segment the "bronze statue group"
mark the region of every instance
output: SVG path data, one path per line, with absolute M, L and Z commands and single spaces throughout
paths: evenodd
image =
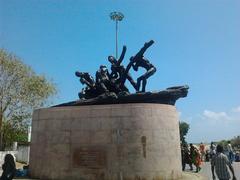
M 155 73 L 156 69 L 144 56 L 145 51 L 155 42 L 152 40 L 144 44 L 144 45 L 136 55 L 131 57 L 130 61 L 126 67 L 122 64 L 126 51 L 126 46 L 123 46 L 123 50 L 119 59 L 117 59 L 113 56 L 108 56 L 108 60 L 111 64 L 111 74 L 105 65 L 101 65 L 97 71 L 95 76 L 95 80 L 88 72 L 82 72 L 76 71 L 75 75 L 80 78 L 80 82 L 85 86 L 79 94 L 79 99 L 89 99 L 97 97 L 102 95 L 105 96 L 118 96 L 131 94 L 125 84 L 127 79 L 133 87 L 137 92 L 145 92 L 146 89 L 147 79 Z M 144 74 L 137 78 L 137 82 L 134 81 L 129 72 L 132 66 L 134 71 L 138 71 L 139 66 L 147 70 Z

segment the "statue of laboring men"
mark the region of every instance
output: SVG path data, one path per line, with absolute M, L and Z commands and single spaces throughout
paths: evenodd
M 111 64 L 111 72 L 110 76 L 111 78 L 119 89 L 121 91 L 128 91 L 128 90 L 124 84 L 127 78 L 131 84 L 135 89 L 135 91 L 137 87 L 136 83 L 131 76 L 128 71 L 129 71 L 129 68 L 126 69 L 123 65 L 121 65 L 122 62 L 124 58 L 126 51 L 126 46 L 123 46 L 123 49 L 120 57 L 117 61 L 116 58 L 114 56 L 110 56 L 109 55 L 108 60 Z
M 137 79 L 137 91 L 141 90 L 140 89 L 141 81 L 142 83 L 142 88 L 141 92 L 145 92 L 145 88 L 147 83 L 147 79 L 151 76 L 156 72 L 156 68 L 142 55 L 146 52 L 145 51 L 155 42 L 152 40 L 148 42 L 144 44 L 144 45 L 141 49 L 136 55 L 131 57 L 130 60 L 132 64 L 133 69 L 136 71 L 137 71 L 139 67 L 145 68 L 146 69 L 146 73 L 145 73 L 138 78 Z

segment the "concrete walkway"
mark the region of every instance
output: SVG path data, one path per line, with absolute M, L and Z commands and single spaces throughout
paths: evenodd
M 205 177 L 206 178 L 208 179 L 206 180 L 211 180 L 212 178 L 211 167 L 210 162 L 205 162 L 202 164 L 202 168 L 200 172 L 198 173 L 193 172 L 195 171 L 190 171 L 188 165 L 186 165 L 186 171 L 184 171 L 188 174 L 192 174 L 201 175 Z M 235 173 L 235 175 L 237 179 L 238 180 L 240 180 L 240 162 L 235 162 L 234 161 L 233 166 Z
M 183 175 L 181 179 L 177 179 L 180 180 L 208 180 L 208 178 L 202 175 L 197 173 L 187 172 L 183 172 Z M 13 180 L 18 180 L 20 179 L 23 180 L 38 180 L 36 179 L 32 179 L 28 178 L 30 179 L 23 178 L 20 178 L 16 179 Z
M 208 162 L 204 162 L 206 163 L 203 163 L 201 171 L 198 173 L 193 172 L 187 169 L 189 168 L 187 165 L 186 170 L 183 174 L 183 177 L 180 179 L 178 180 L 210 180 L 212 179 L 211 168 L 210 163 Z M 240 162 L 234 162 L 233 165 L 235 173 L 237 180 L 240 180 Z M 21 180 L 35 180 L 33 179 L 26 179 L 22 178 Z
M 201 169 L 200 174 L 205 175 L 210 180 L 212 179 L 211 166 L 209 162 L 205 162 L 202 167 L 202 171 Z M 236 178 L 238 179 L 236 180 L 240 180 L 240 162 L 233 162 L 233 166 Z M 230 173 L 231 175 L 231 172 Z
M 205 176 L 197 173 L 187 172 L 183 172 L 183 177 L 180 179 L 178 180 L 207 180 L 209 179 Z

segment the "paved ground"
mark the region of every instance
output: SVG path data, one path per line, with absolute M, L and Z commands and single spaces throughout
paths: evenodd
M 183 172 L 182 178 L 177 180 L 208 180 L 208 178 L 207 177 L 203 175 L 198 173 L 188 172 Z
M 197 173 L 190 171 L 188 165 L 186 165 L 186 172 L 184 174 L 183 178 L 180 180 L 211 180 L 212 178 L 211 171 L 211 167 L 209 162 L 204 162 L 206 163 L 203 163 L 201 171 L 198 173 Z M 235 172 L 235 173 L 237 180 L 240 180 L 240 162 L 234 162 L 233 165 Z M 22 165 L 21 164 L 17 164 L 17 166 L 19 169 Z M 22 180 L 29 180 L 31 179 L 26 179 L 22 178 Z
M 211 180 L 212 178 L 211 167 L 209 162 L 204 162 L 206 163 L 203 163 L 201 171 L 198 173 L 200 174 L 206 177 L 207 177 L 208 180 Z M 233 165 L 235 173 L 235 175 L 237 179 L 238 180 L 240 180 L 240 162 L 234 162 Z M 189 168 L 187 164 L 186 168 L 187 170 L 185 171 L 189 173 L 192 171 L 188 170 Z

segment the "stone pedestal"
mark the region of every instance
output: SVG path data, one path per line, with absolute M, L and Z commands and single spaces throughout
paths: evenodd
M 64 107 L 60 107 L 41 109 L 34 111 L 32 126 L 32 136 L 30 158 L 30 175 L 35 178 L 45 179 L 100 180 L 155 180 L 176 179 L 181 177 L 181 162 L 178 117 L 175 107 L 170 105 L 156 104 L 124 104 Z

